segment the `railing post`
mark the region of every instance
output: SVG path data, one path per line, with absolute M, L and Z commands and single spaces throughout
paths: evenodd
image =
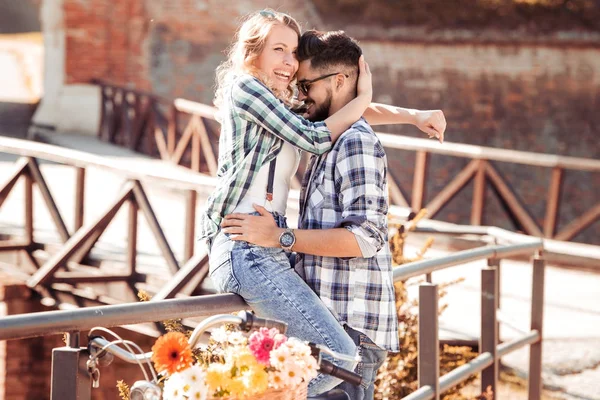
M 485 174 L 485 160 L 478 160 L 477 172 L 475 174 L 473 193 L 472 205 L 471 212 L 471 225 L 482 225 L 483 213 L 485 202 L 486 177 Z
M 196 212 L 197 196 L 197 192 L 194 190 L 189 190 L 186 197 L 185 228 L 184 251 L 184 262 L 186 262 L 194 255 L 195 231 Z
M 88 359 L 87 348 L 79 348 L 79 332 L 71 332 L 67 334 L 67 346 L 53 349 L 52 354 L 51 385 L 51 400 L 86 400 L 91 399 L 91 377 L 86 364 Z
M 416 155 L 414 176 L 413 179 L 413 187 L 412 194 L 411 207 L 413 211 L 417 212 L 421 209 L 425 193 L 426 175 L 427 169 L 428 153 L 425 151 L 417 151 Z
M 482 370 L 481 375 L 481 387 L 483 393 L 490 387 L 494 394 L 497 388 L 499 359 L 497 357 L 498 331 L 498 327 L 496 315 L 498 295 L 497 276 L 498 270 L 494 267 L 482 268 L 481 281 L 481 324 L 480 353 L 490 353 L 495 361 L 491 365 Z
M 23 173 L 25 196 L 25 234 L 28 245 L 31 245 L 33 242 L 33 229 L 34 231 L 33 222 L 34 217 L 33 214 L 34 210 L 33 203 L 33 180 L 29 169 Z
M 430 386 L 435 393 L 434 400 L 440 400 L 439 381 L 439 349 L 438 326 L 438 285 L 428 283 L 419 285 L 419 314 L 418 363 L 418 375 L 419 387 Z
M 167 137 L 167 149 L 169 156 L 172 156 L 175 150 L 176 145 L 177 125 L 178 110 L 173 103 L 170 108 L 168 116 Z
M 137 200 L 132 196 L 129 201 L 128 236 L 127 263 L 129 270 L 130 277 L 134 277 L 136 273 L 137 240 L 138 226 L 138 207 Z
M 532 298 L 531 313 L 531 330 L 537 330 L 540 337 L 539 341 L 530 345 L 530 357 L 528 390 L 529 394 L 529 400 L 538 400 L 541 398 L 542 386 L 542 379 L 541 375 L 542 369 L 543 319 L 544 301 L 545 261 L 541 252 L 536 253 L 533 260 Z
M 498 258 L 489 258 L 487 261 L 488 267 L 492 267 L 496 269 L 497 273 L 495 278 L 496 286 L 496 308 L 499 310 L 501 307 L 501 260 Z M 499 321 L 497 321 L 498 329 L 498 340 L 500 340 L 500 334 Z
M 84 213 L 85 183 L 85 168 L 76 168 L 76 175 L 75 198 L 74 228 L 74 232 L 82 227 L 84 222 Z
M 558 214 L 563 176 L 563 169 L 559 167 L 554 167 L 552 171 L 549 190 L 548 191 L 546 206 L 546 213 L 544 221 L 544 237 L 551 238 L 554 236 Z

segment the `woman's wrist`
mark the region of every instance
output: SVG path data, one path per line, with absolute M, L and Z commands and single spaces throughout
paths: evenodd
M 405 109 L 398 107 L 397 106 L 397 110 L 401 112 L 402 110 L 405 111 L 406 115 L 406 120 L 405 118 L 406 123 L 414 125 L 417 125 L 418 121 L 417 122 L 417 117 L 419 110 L 413 109 Z

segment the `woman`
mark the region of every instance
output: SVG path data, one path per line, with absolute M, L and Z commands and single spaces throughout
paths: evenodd
M 363 115 L 371 100 L 371 78 L 367 65 L 361 60 L 357 97 L 325 121 L 312 123 L 291 112 L 294 79 L 298 66 L 295 53 L 300 33 L 299 25 L 288 15 L 266 10 L 251 15 L 241 27 L 227 60 L 218 71 L 216 103 L 220 110 L 222 127 L 219 152 L 219 184 L 208 202 L 206 210 L 202 217 L 202 237 L 208 238 L 210 249 L 210 276 L 220 292 L 232 292 L 241 295 L 259 315 L 285 320 L 289 325 L 288 334 L 310 341 L 324 344 L 333 350 L 347 354 L 355 354 L 356 345 L 328 309 L 290 266 L 282 249 L 267 249 L 232 240 L 220 230 L 220 224 L 224 215 L 234 212 L 251 212 L 253 203 L 264 204 L 266 199 L 275 219 L 280 227 L 286 226 L 284 216 L 290 180 L 297 168 L 299 160 L 297 148 L 319 155 L 329 150 L 333 141 Z M 333 388 L 339 381 L 334 378 L 320 375 L 310 383 L 309 394 L 316 394 Z M 348 363 L 340 363 L 343 368 L 352 368 Z

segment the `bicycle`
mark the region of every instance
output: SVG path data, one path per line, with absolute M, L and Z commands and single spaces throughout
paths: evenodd
M 115 356 L 126 362 L 138 364 L 144 375 L 144 380 L 135 382 L 132 386 L 130 392 L 130 400 L 162 400 L 162 392 L 157 383 L 158 377 L 150 362 L 152 352 L 144 353 L 138 345 L 131 341 L 121 339 L 118 335 L 105 328 L 98 327 L 90 330 L 88 348 L 90 356 L 86 366 L 91 375 L 94 389 L 99 387 L 99 366 L 107 366 L 113 361 Z M 197 325 L 189 339 L 190 347 L 195 348 L 207 329 L 216 325 L 229 324 L 235 324 L 243 332 L 247 333 L 262 327 L 278 329 L 280 333 L 285 334 L 288 325 L 284 322 L 258 317 L 252 313 L 246 311 L 242 311 L 236 315 L 230 314 L 220 314 L 207 318 Z M 311 349 L 311 354 L 317 361 L 319 372 L 336 377 L 357 386 L 361 384 L 362 377 L 354 372 L 338 367 L 331 362 L 322 358 L 323 353 L 335 359 L 349 361 L 355 364 L 361 360 L 358 355 L 354 357 L 339 353 L 331 350 L 325 346 L 307 342 Z M 320 395 L 306 398 L 309 400 L 350 400 L 349 396 L 344 390 L 335 389 Z M 91 335 L 95 331 L 103 331 L 109 333 L 118 339 L 110 341 L 101 336 Z M 144 362 L 152 374 L 152 380 L 143 367 Z M 123 344 L 128 350 L 123 349 L 119 344 Z M 137 352 L 133 351 L 132 347 L 136 348 Z

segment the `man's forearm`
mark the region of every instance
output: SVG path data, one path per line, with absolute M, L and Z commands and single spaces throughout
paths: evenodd
M 344 228 L 337 228 L 333 229 L 310 229 L 294 230 L 296 238 L 296 242 L 293 247 L 293 251 L 306 254 L 329 257 L 361 257 L 362 253 L 355 236 L 353 233 Z
M 377 103 L 371 103 L 369 107 L 364 112 L 363 116 L 370 125 L 399 124 L 416 124 L 416 110 L 412 109 L 408 109 Z

